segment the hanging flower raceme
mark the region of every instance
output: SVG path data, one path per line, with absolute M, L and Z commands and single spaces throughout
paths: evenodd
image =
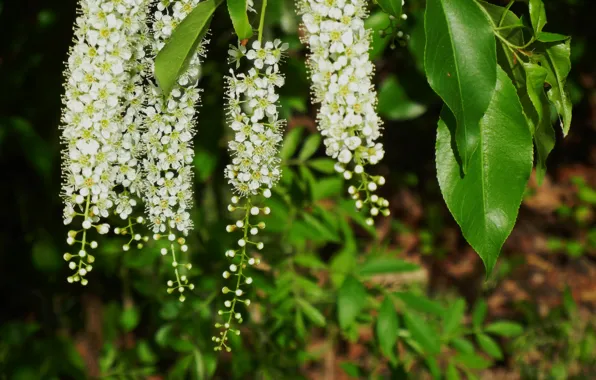
M 271 211 L 268 207 L 259 207 L 253 204 L 252 196 L 261 195 L 268 199 L 271 195 L 271 189 L 278 181 L 281 175 L 278 151 L 286 121 L 279 119 L 277 89 L 284 85 L 284 76 L 280 74 L 278 65 L 287 46 L 279 40 L 262 45 L 260 41 L 255 41 L 249 50 L 241 45 L 230 49 L 231 62 L 237 62 L 236 68 L 240 67 L 240 60 L 246 56 L 250 68 L 246 72 L 237 74 L 232 69 L 227 79 L 228 122 L 234 133 L 234 140 L 228 143 L 233 162 L 226 168 L 225 174 L 235 193 L 228 208 L 232 211 L 241 211 L 242 215 L 235 224 L 227 226 L 227 232 L 240 231 L 240 238 L 237 242 L 238 249 L 227 250 L 226 254 L 232 261 L 228 270 L 224 271 L 223 278 L 234 278 L 234 288 L 223 287 L 222 292 L 232 297 L 224 302 L 226 309 L 218 312 L 224 317 L 224 323 L 215 325 L 221 329 L 219 336 L 213 336 L 216 350 L 232 350 L 227 344 L 229 332 L 240 335 L 240 330 L 234 327 L 234 322 L 242 323 L 242 315 L 236 308 L 239 302 L 250 306 L 250 300 L 244 297 L 246 286 L 252 283 L 252 278 L 246 275 L 246 267 L 259 264 L 259 259 L 251 256 L 250 249 L 262 250 L 265 244 L 257 242 L 254 237 L 266 226 L 264 222 L 256 223 L 250 219 L 262 213 L 266 215 Z
M 308 44 L 310 51 L 308 64 L 312 82 L 313 101 L 321 104 L 318 116 L 318 127 L 324 139 L 327 154 L 331 157 L 337 159 L 336 169 L 348 180 L 352 179 L 354 174 L 358 177 L 358 185 L 349 187 L 349 192 L 356 201 L 356 207 L 360 209 L 366 207 L 372 217 L 381 213 L 388 215 L 388 201 L 374 194 L 377 186 L 385 183 L 384 177 L 371 175 L 364 169 L 369 165 L 377 164 L 384 157 L 384 151 L 381 143 L 376 142 L 381 135 L 382 122 L 375 110 L 377 98 L 371 79 L 375 69 L 369 58 L 370 31 L 365 28 L 364 23 L 367 13 L 365 0 L 344 0 L 331 2 L 320 0 L 301 0 L 297 6 L 305 28 L 304 42 Z M 373 218 L 367 218 L 367 224 L 373 224 Z
M 97 248 L 98 244 L 87 234 L 94 229 L 101 234 L 107 233 L 111 227 L 101 219 L 107 217 L 117 198 L 114 189 L 117 184 L 128 186 L 136 176 L 128 176 L 120 170 L 122 166 L 136 166 L 131 151 L 123 142 L 123 117 L 126 113 L 126 89 L 133 79 L 135 53 L 139 42 L 136 36 L 141 33 L 145 20 L 147 1 L 143 0 L 111 1 L 101 0 L 80 0 L 80 15 L 76 18 L 74 45 L 71 49 L 67 65 L 63 115 L 62 120 L 62 140 L 66 146 L 63 152 L 63 170 L 64 224 L 71 224 L 74 219 L 81 220 L 81 229 L 68 231 L 68 245 L 81 245 L 77 253 L 64 253 L 64 258 L 75 273 L 68 277 L 68 282 L 79 282 L 84 286 L 88 282 L 85 276 L 93 267 L 94 257 L 89 250 Z M 136 129 L 132 121 L 129 128 Z
M 145 116 L 145 132 L 143 138 L 147 157 L 143 162 L 145 180 L 144 187 L 144 196 L 149 222 L 152 226 L 155 240 L 167 235 L 170 247 L 162 249 L 162 254 L 171 254 L 175 275 L 175 281 L 168 281 L 168 292 L 184 292 L 185 288 L 193 288 L 186 277 L 179 273 L 179 267 L 191 268 L 191 264 L 180 263 L 176 257 L 176 242 L 184 253 L 187 249 L 184 238 L 193 227 L 189 211 L 192 207 L 193 196 L 192 169 L 194 154 L 192 140 L 195 134 L 195 107 L 200 99 L 200 90 L 197 86 L 200 68 L 200 61 L 205 52 L 204 46 L 208 41 L 202 40 L 185 73 L 181 75 L 170 95 L 166 98 L 152 78 L 148 78 L 149 86 L 144 112 Z M 198 4 L 200 0 L 159 0 L 152 25 L 151 53 L 147 64 L 151 67 L 146 72 L 153 73 L 154 58 L 170 37 L 173 30 Z M 179 299 L 184 302 L 185 296 L 180 293 Z

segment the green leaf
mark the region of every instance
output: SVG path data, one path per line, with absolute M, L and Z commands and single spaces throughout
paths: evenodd
M 374 60 L 380 57 L 383 53 L 386 47 L 390 42 L 390 38 L 386 37 L 382 37 L 379 33 L 379 31 L 383 30 L 391 23 L 388 15 L 381 11 L 370 13 L 370 16 L 365 19 L 365 28 L 372 31 L 371 38 L 369 56 L 370 60 Z
M 124 308 L 120 318 L 120 324 L 125 332 L 129 332 L 133 330 L 138 325 L 140 318 L 139 314 L 138 309 L 133 306 Z
M 489 367 L 492 363 L 488 360 L 481 356 L 474 353 L 468 354 L 459 354 L 453 357 L 454 362 L 462 365 L 470 369 L 484 369 Z
M 396 75 L 392 75 L 383 81 L 378 94 L 379 99 L 378 110 L 381 115 L 387 119 L 392 120 L 410 120 L 418 117 L 426 112 L 426 106 L 417 102 L 411 100 L 398 81 Z
M 302 135 L 304 128 L 298 127 L 290 130 L 286 135 L 283 142 L 280 152 L 280 157 L 285 160 L 287 160 L 292 157 L 296 150 L 301 140 Z
M 526 78 L 525 82 L 527 93 L 535 112 L 531 115 L 528 115 L 534 126 L 534 141 L 536 146 L 537 158 L 536 170 L 538 183 L 541 183 L 546 173 L 546 161 L 555 144 L 556 138 L 554 130 L 551 123 L 550 112 L 550 104 L 544 90 L 544 84 L 547 74 L 547 70 L 538 64 L 521 62 L 522 66 L 524 70 Z
M 326 326 L 326 320 L 322 313 L 311 304 L 303 299 L 299 298 L 296 300 L 301 309 L 305 315 L 311 322 L 320 327 Z
M 394 273 L 399 273 L 415 271 L 421 268 L 417 264 L 396 258 L 386 257 L 373 257 L 365 262 L 360 268 L 359 273 L 362 276 L 369 276 L 381 274 Z
M 462 177 L 451 139 L 455 124 L 453 117 L 444 106 L 438 130 L 436 152 L 437 175 L 442 193 L 449 209 L 462 230 L 464 236 L 483 260 L 488 276 L 492 271 L 502 246 L 513 228 L 524 191 L 532 169 L 532 138 L 515 89 L 505 72 L 500 67 L 495 94 L 487 111 L 480 124 L 480 147 L 471 158 L 468 173 Z
M 416 316 L 405 310 L 404 315 L 404 319 L 406 326 L 412 337 L 422 348 L 426 353 L 433 354 L 438 354 L 440 351 L 440 340 L 436 331 L 434 331 L 426 321 L 418 316 Z
M 488 306 L 486 302 L 482 300 L 481 300 L 476 303 L 476 304 L 472 312 L 472 319 L 473 325 L 475 329 L 480 330 L 486 316 L 488 310 Z
M 345 329 L 349 327 L 355 320 L 358 315 L 363 309 L 366 303 L 367 292 L 364 286 L 354 277 L 350 275 L 346 277 L 338 293 L 338 299 L 337 303 L 338 309 L 338 317 L 340 328 Z
M 547 43 L 558 42 L 567 40 L 571 37 L 562 34 L 545 32 L 540 32 L 537 36 L 538 41 Z
M 473 354 L 475 350 L 474 345 L 468 340 L 464 338 L 455 338 L 451 340 L 450 345 L 454 348 L 459 352 L 465 354 Z
M 503 354 L 498 344 L 492 338 L 485 334 L 481 333 L 476 336 L 479 345 L 487 354 L 496 359 L 503 359 Z
M 446 380 L 459 380 L 460 378 L 458 371 L 453 363 L 449 363 L 446 373 Z
M 411 292 L 398 292 L 393 294 L 398 297 L 402 302 L 404 302 L 408 309 L 410 309 L 434 315 L 440 317 L 444 316 L 445 310 L 441 305 L 436 302 L 431 300 L 427 297 L 421 296 Z
M 544 5 L 542 0 L 529 0 L 529 10 L 531 23 L 534 30 L 534 34 L 537 35 L 540 33 L 547 22 L 546 17 L 546 13 Z
M 376 0 L 376 1 L 383 11 L 397 18 L 401 17 L 402 9 L 402 0 Z
M 562 130 L 565 137 L 568 133 L 570 128 L 572 116 L 572 104 L 568 89 L 566 87 L 566 80 L 571 68 L 570 55 L 570 39 L 554 44 L 545 44 L 545 55 L 540 57 L 540 61 L 543 67 L 547 69 L 547 73 L 546 82 L 550 84 L 551 88 L 547 94 L 550 100 L 554 104 L 557 111 L 562 117 Z
M 335 173 L 335 160 L 328 158 L 315 158 L 317 159 L 309 160 L 307 163 L 311 168 L 322 173 L 326 174 L 330 174 Z
M 519 46 L 524 45 L 523 30 L 523 23 L 514 13 L 503 7 L 480 0 L 479 3 L 492 21 L 492 24 L 496 27 L 509 27 L 498 31 L 500 35 L 509 41 Z M 517 27 L 511 27 L 513 26 L 519 26 Z
M 311 157 L 317 150 L 321 142 L 321 137 L 319 133 L 316 133 L 309 136 L 306 140 L 299 155 L 299 159 L 303 161 Z
M 459 299 L 453 303 L 447 311 L 444 318 L 444 336 L 449 337 L 457 330 L 461 323 L 465 313 L 466 304 L 463 299 Z
M 247 0 L 227 0 L 228 11 L 234 27 L 234 29 L 238 37 L 238 39 L 242 40 L 249 39 L 253 34 L 253 30 L 248 18 L 247 9 Z
M 465 0 L 428 0 L 425 15 L 426 44 L 425 49 L 425 68 L 430 86 L 445 102 L 455 117 L 455 140 L 464 173 L 468 171 L 473 155 L 481 141 L 480 121 L 488 108 L 494 93 L 497 80 L 497 63 L 495 37 L 488 17 L 475 1 Z
M 395 307 L 390 297 L 386 296 L 383 301 L 380 307 L 376 327 L 377 338 L 382 352 L 394 364 L 397 360 L 395 353 L 395 348 L 398 336 L 398 331 L 399 325 L 398 316 L 396 312 Z
M 166 45 L 160 50 L 155 59 L 155 76 L 158 84 L 162 90 L 163 94 L 167 97 L 175 86 L 180 75 L 184 73 L 188 67 L 190 61 L 196 53 L 198 47 L 209 28 L 210 22 L 213 14 L 223 0 L 206 0 L 199 3 L 187 17 L 176 27 Z
M 485 327 L 484 331 L 497 335 L 512 338 L 521 335 L 523 332 L 523 327 L 519 324 L 515 322 L 509 321 L 499 321 L 492 323 Z

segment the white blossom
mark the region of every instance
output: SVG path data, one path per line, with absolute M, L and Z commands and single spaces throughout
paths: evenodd
M 376 164 L 385 156 L 382 144 L 375 142 L 381 135 L 382 122 L 376 112 L 377 95 L 372 82 L 374 67 L 369 58 L 370 38 L 370 31 L 365 28 L 364 23 L 367 13 L 365 0 L 299 0 L 297 11 L 301 14 L 305 33 L 303 40 L 309 47 L 310 53 L 308 64 L 312 82 L 313 102 L 321 104 L 318 116 L 318 128 L 323 136 L 327 155 L 338 160 L 337 170 L 342 173 L 346 179 L 352 179 L 352 172 L 345 169 L 349 167 Z M 358 199 L 360 191 L 367 192 L 368 183 L 378 181 L 380 177 L 374 177 L 361 170 L 359 176 L 362 183 L 354 193 L 354 198 Z M 366 192 L 366 201 L 370 202 L 370 196 Z
M 247 72 L 238 74 L 230 69 L 230 75 L 226 78 L 228 86 L 227 95 L 229 125 L 235 133 L 234 139 L 228 143 L 233 162 L 227 166 L 225 174 L 235 191 L 243 196 L 259 194 L 272 187 L 279 179 L 281 174 L 278 147 L 282 140 L 284 121 L 279 119 L 278 106 L 279 96 L 275 90 L 284 85 L 284 76 L 280 74 L 278 65 L 283 53 L 287 48 L 287 44 L 282 44 L 279 39 L 262 45 L 259 41 L 254 41 L 248 51 L 241 46 L 229 50 L 232 62 L 236 62 L 241 56 L 245 56 L 252 67 Z
M 146 157 L 142 162 L 144 181 L 144 196 L 148 217 L 154 232 L 164 232 L 170 228 L 176 229 L 186 235 L 192 227 L 189 211 L 192 206 L 192 167 L 194 155 L 192 140 L 195 135 L 195 107 L 200 99 L 200 91 L 197 87 L 200 69 L 200 59 L 205 54 L 204 46 L 208 41 L 202 40 L 185 73 L 181 75 L 170 95 L 166 98 L 152 78 L 146 77 L 150 83 L 143 110 L 145 117 L 145 130 L 143 141 Z M 154 58 L 170 37 L 174 29 L 198 4 L 200 0 L 160 0 L 153 15 L 152 34 L 147 74 L 153 73 Z
M 116 186 L 134 189 L 137 154 L 133 144 L 126 143 L 138 138 L 138 121 L 134 116 L 135 108 L 130 99 L 129 91 L 139 79 L 137 73 L 138 65 L 135 61 L 142 50 L 143 34 L 148 4 L 148 0 L 80 0 L 80 11 L 75 23 L 74 44 L 70 51 L 67 64 L 63 114 L 62 119 L 62 139 L 65 146 L 63 153 L 63 196 L 65 200 L 64 217 L 65 224 L 70 224 L 76 216 L 82 216 L 83 231 L 77 242 L 82 244 L 81 252 L 90 244 L 86 237 L 87 231 L 92 227 L 102 234 L 109 230 L 109 225 L 100 223 L 101 219 L 107 217 L 117 199 Z M 76 268 L 76 273 L 69 278 L 69 282 L 88 283 L 82 277 L 92 269 L 93 255 L 85 255 L 86 263 L 81 258 L 77 266 L 73 261 L 68 266 Z M 74 232 L 70 237 L 75 238 L 79 232 Z

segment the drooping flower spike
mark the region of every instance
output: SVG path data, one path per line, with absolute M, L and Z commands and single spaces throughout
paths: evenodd
M 199 45 L 185 73 L 181 75 L 170 95 L 166 98 L 151 76 L 146 78 L 149 83 L 143 112 L 145 116 L 145 132 L 143 136 L 143 142 L 146 152 L 146 158 L 142 164 L 145 178 L 144 189 L 144 197 L 148 219 L 156 240 L 166 235 L 170 243 L 168 248 L 162 249 L 161 254 L 171 254 L 175 277 L 175 281 L 168 281 L 168 293 L 179 292 L 179 300 L 184 301 L 184 288 L 193 288 L 186 277 L 179 272 L 180 267 L 191 268 L 191 264 L 180 263 L 176 255 L 176 249 L 187 250 L 184 238 L 193 227 L 189 212 L 192 207 L 193 199 L 192 169 L 194 154 L 192 140 L 196 133 L 195 126 L 196 105 L 199 103 L 201 90 L 197 87 L 201 62 L 208 40 L 204 39 Z M 159 0 L 153 16 L 151 31 L 152 35 L 147 73 L 153 74 L 154 58 L 170 37 L 173 30 L 194 8 L 201 1 L 197 0 Z
M 64 253 L 64 258 L 74 272 L 67 280 L 85 285 L 89 282 L 84 276 L 93 268 L 94 257 L 89 249 L 96 249 L 99 243 L 91 240 L 90 231 L 94 229 L 101 234 L 109 232 L 110 227 L 103 219 L 107 217 L 114 204 L 120 202 L 114 187 L 121 185 L 125 188 L 133 188 L 138 182 L 136 171 L 136 151 L 130 141 L 138 137 L 136 121 L 126 116 L 128 107 L 126 91 L 135 80 L 135 61 L 142 39 L 148 2 L 144 0 L 110 1 L 99 0 L 80 0 L 80 13 L 76 20 L 74 44 L 70 51 L 67 65 L 62 126 L 62 141 L 66 146 L 63 152 L 63 171 L 64 223 L 68 225 L 75 219 L 81 218 L 81 228 L 68 231 L 67 244 L 81 246 L 76 253 Z
M 254 237 L 266 226 L 263 221 L 256 223 L 250 219 L 262 213 L 266 215 L 270 213 L 269 207 L 259 207 L 253 204 L 252 196 L 261 195 L 268 199 L 271 195 L 271 189 L 279 180 L 281 173 L 278 152 L 282 137 L 285 121 L 279 119 L 277 89 L 284 85 L 285 79 L 279 72 L 279 62 L 288 46 L 279 40 L 262 45 L 260 41 L 254 41 L 248 50 L 242 45 L 229 49 L 230 63 L 236 62 L 238 68 L 243 57 L 248 61 L 249 67 L 248 71 L 237 74 L 232 69 L 227 79 L 228 122 L 234 133 L 234 139 L 228 143 L 233 162 L 227 166 L 225 174 L 235 193 L 228 208 L 232 212 L 239 210 L 243 215 L 235 224 L 227 226 L 227 232 L 241 231 L 241 235 L 237 243 L 238 248 L 226 251 L 226 256 L 233 260 L 228 269 L 223 274 L 224 279 L 233 278 L 234 288 L 223 287 L 222 292 L 232 296 L 224 302 L 226 310 L 219 310 L 224 319 L 224 324 L 217 323 L 215 327 L 222 328 L 218 336 L 214 336 L 215 350 L 232 350 L 227 343 L 229 333 L 240 334 L 240 330 L 233 325 L 242 322 L 242 314 L 236 309 L 239 302 L 250 306 L 250 300 L 244 298 L 246 286 L 252 283 L 252 278 L 246 275 L 245 269 L 249 266 L 258 265 L 259 259 L 251 255 L 250 250 L 262 250 L 265 244 L 257 242 Z
M 312 82 L 313 102 L 321 104 L 317 119 L 319 129 L 323 137 L 327 155 L 338 160 L 336 168 L 348 181 L 357 176 L 357 185 L 348 187 L 349 192 L 355 200 L 357 209 L 367 208 L 371 216 L 367 220 L 368 224 L 373 225 L 373 217 L 381 213 L 388 216 L 388 201 L 374 194 L 377 186 L 385 183 L 384 177 L 370 175 L 365 168 L 369 165 L 375 165 L 384 157 L 383 144 L 376 142 L 381 135 L 382 122 L 375 110 L 377 98 L 371 79 L 375 68 L 369 58 L 368 52 L 370 47 L 370 31 L 365 28 L 364 23 L 367 13 L 365 0 L 337 0 L 332 2 L 323 0 L 299 0 L 298 10 L 302 17 L 305 32 L 304 43 L 308 44 L 310 52 L 308 63 Z

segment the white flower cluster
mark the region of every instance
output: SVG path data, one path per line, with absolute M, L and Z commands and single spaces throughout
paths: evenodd
M 370 194 L 383 180 L 379 177 L 369 176 L 364 170 L 364 166 L 378 163 L 384 156 L 383 145 L 375 141 L 381 136 L 381 120 L 375 110 L 377 98 L 371 79 L 375 68 L 369 59 L 370 31 L 365 28 L 364 23 L 367 13 L 365 0 L 301 0 L 298 5 L 298 10 L 302 17 L 306 34 L 304 41 L 310 48 L 309 67 L 311 74 L 314 102 L 322 104 L 318 116 L 318 127 L 323 136 L 327 154 L 338 160 L 337 171 L 342 172 L 347 180 L 352 178 L 352 172 L 345 169 L 352 166 L 356 174 L 360 175 L 362 183 L 352 194 L 357 200 L 361 191 L 366 193 L 365 204 L 369 204 L 371 210 L 386 210 L 387 201 L 378 197 L 373 201 Z
M 81 250 L 74 255 L 67 253 L 63 257 L 68 261 L 77 257 L 79 262 L 70 261 L 69 267 L 76 272 L 68 278 L 69 282 L 81 282 L 84 286 L 88 281 L 83 277 L 92 269 L 93 257 L 86 249 L 97 247 L 97 243 L 88 241 L 87 231 L 94 227 L 101 235 L 109 232 L 109 225 L 100 223 L 101 218 L 106 218 L 118 197 L 114 188 L 119 184 L 130 188 L 136 180 L 136 151 L 126 141 L 136 137 L 129 136 L 129 130 L 137 130 L 136 120 L 127 116 L 127 90 L 135 78 L 134 60 L 141 49 L 138 45 L 143 37 L 130 37 L 142 34 L 145 22 L 147 0 L 80 0 L 80 14 L 76 21 L 74 45 L 71 49 L 67 64 L 64 103 L 62 139 L 66 147 L 63 153 L 63 195 L 65 199 L 64 224 L 70 224 L 76 216 L 82 216 L 82 236 L 78 238 L 79 231 L 69 231 L 67 242 L 71 245 L 81 244 Z
M 200 99 L 200 91 L 197 87 L 200 68 L 200 59 L 204 54 L 204 44 L 209 42 L 203 39 L 187 70 L 178 80 L 178 84 L 166 99 L 160 88 L 147 77 L 151 84 L 148 90 L 147 99 L 143 111 L 145 115 L 145 132 L 143 136 L 143 142 L 146 152 L 146 158 L 143 162 L 145 180 L 144 194 L 149 222 L 155 233 L 162 233 L 170 229 L 176 229 L 186 235 L 192 227 L 189 210 L 192 206 L 192 166 L 194 155 L 192 140 L 195 134 L 195 107 Z M 152 26 L 151 56 L 148 60 L 148 73 L 153 73 L 153 59 L 171 36 L 172 31 L 198 4 L 200 0 L 160 0 L 157 5 Z
M 229 52 L 231 57 L 230 61 L 238 61 L 243 57 L 247 58 L 252 67 L 245 73 L 236 74 L 230 69 L 230 75 L 226 78 L 228 86 L 227 92 L 229 123 L 235 134 L 234 140 L 229 143 L 233 163 L 227 166 L 225 174 L 235 191 L 242 196 L 261 194 L 270 194 L 270 190 L 279 179 L 281 174 L 279 166 L 278 147 L 282 140 L 284 121 L 279 119 L 278 104 L 279 96 L 275 90 L 283 85 L 285 80 L 278 67 L 281 58 L 288 45 L 276 40 L 261 45 L 260 41 L 253 42 L 250 51 L 240 44 L 238 48 L 232 47 Z

